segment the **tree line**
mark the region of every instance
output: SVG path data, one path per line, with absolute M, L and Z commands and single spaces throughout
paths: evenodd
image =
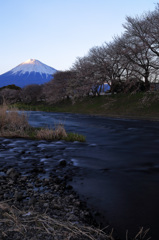
M 0 91 L 0 95 L 12 99 L 12 100 L 17 98 L 21 101 L 25 102 L 44 101 L 50 104 L 58 102 L 65 98 L 70 98 L 74 99 L 86 96 L 91 94 L 96 95 L 100 94 L 103 85 L 106 83 L 111 86 L 111 93 L 147 91 L 150 89 L 150 82 L 158 82 L 159 77 L 159 4 L 157 4 L 154 11 L 150 11 L 139 16 L 132 17 L 128 16 L 124 24 L 123 23 L 124 32 L 119 36 L 114 37 L 112 41 L 106 42 L 101 46 L 92 47 L 84 57 L 78 57 L 75 61 L 70 69 L 66 71 L 59 71 L 55 74 L 53 79 L 49 82 L 43 85 L 33 85 L 27 86 L 21 90 L 9 89 L 6 88 Z

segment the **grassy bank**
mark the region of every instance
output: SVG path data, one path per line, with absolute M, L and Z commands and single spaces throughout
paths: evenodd
M 11 138 L 15 137 L 19 137 L 32 139 L 43 140 L 51 140 L 51 141 L 55 140 L 76 141 L 84 142 L 85 141 L 85 137 L 76 133 L 68 133 L 66 132 L 64 127 L 62 124 L 58 124 L 54 129 L 50 128 L 37 128 L 30 126 L 28 122 L 28 118 L 26 114 L 22 112 L 23 113 L 18 113 L 17 109 L 13 108 L 8 111 L 8 107 L 4 105 L 0 107 L 0 137 L 11 137 Z
M 20 103 L 16 104 L 17 109 L 30 110 L 36 111 L 37 110 L 41 111 L 56 112 L 60 112 L 79 113 L 95 115 L 102 115 L 110 117 L 120 117 L 137 118 L 150 119 L 154 119 L 159 120 L 159 93 L 138 93 L 136 94 L 120 94 L 103 96 L 95 97 L 86 97 L 83 99 L 77 101 L 74 105 L 70 100 L 66 100 L 60 103 L 54 105 L 40 104 L 26 104 Z

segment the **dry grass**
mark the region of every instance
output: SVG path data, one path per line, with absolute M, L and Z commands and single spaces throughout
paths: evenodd
M 39 233 L 42 234 L 43 239 L 47 239 L 47 237 L 52 237 L 51 239 L 65 239 L 84 240 L 88 239 L 93 240 L 116 240 L 113 236 L 113 230 L 108 234 L 105 233 L 104 228 L 103 230 L 93 227 L 89 226 L 85 226 L 79 223 L 65 222 L 59 219 L 50 217 L 46 214 L 40 214 L 32 210 L 28 212 L 22 211 L 13 206 L 9 206 L 6 202 L 0 202 L 0 224 L 1 222 L 0 228 L 1 236 L 7 238 L 11 234 L 13 237 L 14 233 L 21 235 L 21 237 L 30 239 L 26 237 L 37 236 Z M 148 230 L 144 231 L 142 227 L 138 233 L 132 240 L 151 240 L 147 237 Z M 126 240 L 128 240 L 128 233 L 126 233 Z
M 112 236 L 112 232 L 108 235 L 102 230 L 91 227 L 81 225 L 80 223 L 76 224 L 69 222 L 64 222 L 58 219 L 49 217 L 48 215 L 44 214 L 40 214 L 33 211 L 31 211 L 27 213 L 23 211 L 21 211 L 15 207 L 13 206 L 10 207 L 7 203 L 0 203 L 1 217 L 0 221 L 2 225 L 1 226 L 1 231 L 2 235 L 6 237 L 11 233 L 18 233 L 24 237 L 31 233 L 36 234 L 36 235 L 40 233 L 44 235 L 45 236 L 50 236 L 54 237 L 57 236 L 61 238 L 59 239 L 71 239 L 73 236 L 73 239 L 89 239 L 93 240 L 98 239 L 104 239 L 113 240 Z
M 47 128 L 43 129 L 40 129 L 36 131 L 36 138 L 40 140 L 44 139 L 47 140 L 53 140 L 54 138 L 54 130 Z
M 71 133 L 67 134 L 63 124 L 59 123 L 60 124 L 55 125 L 55 129 L 45 128 L 38 129 L 36 128 L 31 127 L 28 122 L 28 118 L 26 114 L 23 112 L 19 113 L 17 109 L 13 108 L 8 110 L 7 104 L 2 106 L 0 106 L 0 137 L 12 137 L 10 138 L 17 137 L 28 138 L 42 140 L 60 140 L 62 139 L 68 141 L 81 141 L 81 142 L 85 141 L 85 137 L 76 133 L 72 134 Z
M 46 140 L 50 140 L 63 139 L 68 136 L 67 135 L 67 134 L 63 125 L 60 124 L 56 126 L 55 129 L 55 130 L 47 128 L 43 129 L 43 128 L 39 130 L 36 131 L 36 138 L 40 140 L 44 139 Z
M 63 138 L 67 137 L 67 134 L 65 129 L 63 125 L 59 123 L 59 124 L 55 126 L 55 130 L 54 135 L 55 133 L 55 138 L 60 139 L 60 138 L 65 139 Z
M 27 117 L 24 113 L 19 114 L 17 110 L 18 109 L 11 109 L 8 111 L 7 112 L 8 108 L 6 105 L 4 105 L 0 107 L 0 136 L 6 137 L 5 136 L 11 137 L 16 136 L 26 137 L 27 136 L 26 131 L 27 130 L 30 128 Z

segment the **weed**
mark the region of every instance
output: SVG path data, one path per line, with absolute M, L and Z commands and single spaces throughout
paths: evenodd
M 73 142 L 74 141 L 85 142 L 86 141 L 86 137 L 82 135 L 75 133 L 68 133 L 66 137 L 65 136 L 64 140 Z

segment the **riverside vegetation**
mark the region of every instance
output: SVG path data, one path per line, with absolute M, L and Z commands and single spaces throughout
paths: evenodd
M 43 103 L 37 103 L 27 104 L 20 102 L 13 105 L 14 106 L 21 110 L 26 110 L 56 112 L 80 113 L 85 114 L 98 115 L 102 115 L 108 117 L 122 117 L 133 118 L 150 119 L 159 120 L 159 92 L 139 92 L 141 93 L 123 94 L 119 94 L 109 95 L 94 97 L 87 97 L 77 100 L 73 105 L 71 100 L 64 100 L 58 103 L 50 105 Z
M 84 142 L 85 140 L 85 136 L 77 134 L 78 133 L 66 133 L 64 126 L 62 124 L 58 124 L 55 128 L 56 129 L 46 128 L 35 128 L 29 125 L 28 121 L 27 116 L 24 112 L 20 113 L 18 113 L 18 109 L 12 108 L 8 111 L 7 112 L 8 107 L 6 105 L 2 105 L 0 108 L 0 137 L 20 137 L 33 139 L 42 140 L 58 140 L 73 141 L 77 141 Z

